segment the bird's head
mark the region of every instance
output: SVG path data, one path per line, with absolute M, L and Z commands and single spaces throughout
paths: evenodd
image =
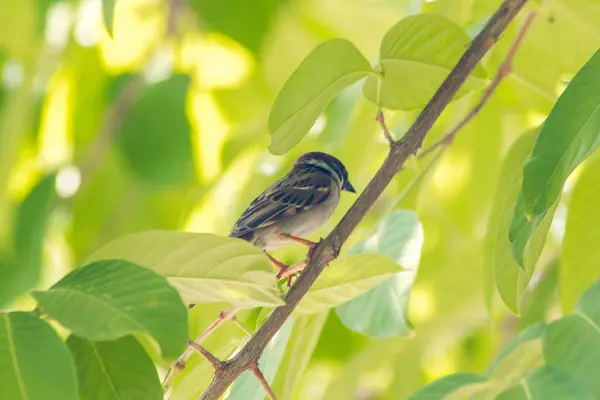
M 328 154 L 321 152 L 309 152 L 299 157 L 294 164 L 293 168 L 318 168 L 338 182 L 341 189 L 352 193 L 356 193 L 356 191 L 350 182 L 348 177 L 348 173 L 343 163 L 336 158 Z

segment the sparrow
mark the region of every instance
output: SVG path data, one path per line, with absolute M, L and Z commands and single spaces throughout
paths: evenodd
M 229 237 L 240 238 L 249 242 L 266 253 L 272 263 L 280 270 L 276 279 L 288 278 L 288 288 L 293 276 L 307 265 L 305 260 L 290 266 L 278 261 L 266 252 L 284 245 L 296 242 L 309 247 L 309 256 L 318 243 L 303 238 L 321 227 L 331 216 L 339 203 L 341 191 L 357 193 L 349 180 L 347 170 L 341 161 L 331 155 L 321 152 L 309 152 L 299 157 L 286 175 L 271 185 L 252 202 L 234 225 Z

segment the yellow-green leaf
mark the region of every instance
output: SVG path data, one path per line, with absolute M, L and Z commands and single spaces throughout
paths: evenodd
M 392 27 L 385 36 L 381 44 L 379 67 L 384 76 L 381 85 L 381 92 L 378 97 L 378 79 L 370 76 L 365 83 L 364 92 L 366 97 L 377 104 L 380 100 L 383 107 L 399 110 L 411 110 L 424 107 L 461 57 L 470 41 L 468 35 L 455 23 L 443 16 L 432 14 L 422 14 L 405 18 Z M 457 94 L 456 99 L 475 89 L 482 87 L 486 81 L 486 73 L 479 64 Z
M 269 115 L 268 128 L 271 135 L 271 143 L 269 148 L 272 153 L 278 155 L 284 154 L 300 142 L 314 124 L 319 116 L 338 93 L 369 74 L 374 72 L 367 60 L 353 44 L 347 40 L 339 38 L 327 41 L 316 47 L 303 61 L 287 80 L 277 97 Z
M 395 261 L 381 254 L 349 254 L 341 257 L 332 262 L 324 271 L 301 301 L 296 310 L 296 314 L 305 314 L 323 311 L 344 303 L 358 296 L 383 282 L 387 279 L 402 271 Z
M 172 285 L 178 290 L 186 302 L 197 303 L 228 302 L 243 308 L 251 308 L 261 306 L 277 306 L 283 303 L 275 278 L 276 272 L 266 256 L 258 249 L 247 242 L 240 239 L 219 236 L 214 234 L 156 230 L 137 233 L 120 238 L 107 244 L 90 256 L 88 262 L 104 259 L 123 259 L 146 267 L 167 278 Z

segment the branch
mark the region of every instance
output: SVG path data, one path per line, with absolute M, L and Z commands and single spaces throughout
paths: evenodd
M 438 148 L 450 145 L 459 131 L 479 112 L 488 101 L 495 90 L 504 78 L 508 76 L 512 71 L 512 63 L 519 47 L 533 20 L 537 14 L 536 9 L 529 12 L 517 36 L 499 69 L 494 79 L 484 92 L 480 100 L 472 110 L 454 128 L 438 141 L 417 155 L 420 158 L 424 157 Z
M 276 397 L 269 384 L 260 370 L 257 364 L 252 364 L 249 369 L 252 371 L 259 381 L 261 385 L 265 391 L 270 400 L 277 400 Z
M 169 369 L 163 380 L 162 386 L 165 391 L 170 387 L 178 372 L 184 369 L 188 360 L 194 352 L 194 350 L 198 350 L 194 346 L 190 344 L 183 354 L 181 355 Z M 238 307 L 233 307 L 224 311 L 220 312 L 218 318 L 207 328 L 199 335 L 193 343 L 198 346 L 221 325 L 228 320 L 235 320 L 235 315 L 238 311 Z M 240 328 L 246 333 L 249 332 L 239 324 Z
M 195 351 L 199 353 L 211 364 L 216 371 L 220 370 L 224 367 L 224 363 L 206 349 L 200 345 L 190 340 L 187 345 Z
M 384 136 L 390 145 L 391 146 L 393 146 L 395 142 L 385 122 L 385 119 L 382 111 L 379 111 L 376 116 L 376 120 L 380 125 L 383 131 L 384 135 Z
M 88 147 L 82 163 L 80 167 L 81 181 L 85 184 L 88 180 L 87 178 L 93 174 L 114 142 L 121 126 L 135 103 L 137 102 L 144 86 L 143 78 L 140 74 L 136 74 L 128 79 L 119 93 L 117 98 L 106 114 L 100 129 L 93 140 Z
M 199 399 L 203 400 L 217 400 L 235 380 L 239 375 L 256 363 L 267 345 L 286 320 L 326 266 L 337 257 L 342 246 L 409 157 L 417 152 L 421 146 L 426 135 L 445 108 L 483 56 L 497 40 L 506 27 L 528 0 L 505 0 L 500 7 L 477 36 L 401 141 L 394 142 L 384 163 L 355 202 L 332 232 L 315 249 L 307 267 L 294 285 L 286 294 L 286 304 L 275 309 L 258 331 L 243 348 L 216 373 L 209 387 Z

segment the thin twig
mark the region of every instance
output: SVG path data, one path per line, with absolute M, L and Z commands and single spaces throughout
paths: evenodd
M 382 111 L 379 111 L 376 116 L 376 120 L 382 128 L 384 135 L 390 146 L 392 146 L 395 142 L 389 130 L 386 125 L 384 115 Z
M 193 341 L 189 341 L 187 345 L 195 351 L 199 353 L 213 366 L 215 370 L 219 370 L 224 367 L 224 363 L 216 357 L 206 349 Z
M 244 333 L 250 337 L 253 333 L 248 329 L 239 321 L 235 315 L 234 315 L 232 319 L 231 319 Z
M 120 128 L 133 106 L 138 100 L 144 86 L 142 75 L 138 74 L 129 78 L 125 83 L 119 93 L 117 98 L 107 112 L 101 127 L 94 139 L 88 147 L 80 168 L 81 179 L 84 185 L 88 181 L 88 177 L 92 175 L 100 164 L 109 149 L 115 140 Z
M 162 385 L 164 390 L 169 388 L 174 380 L 178 372 L 183 370 L 194 351 L 193 347 L 189 346 L 181 356 L 180 356 L 170 368 L 164 378 Z M 235 318 L 235 315 L 239 309 L 237 307 L 233 307 L 224 311 L 220 312 L 218 318 L 196 338 L 195 343 L 199 345 L 205 340 L 222 324 L 227 321 Z
M 277 399 L 269 384 L 260 370 L 258 364 L 252 364 L 249 368 L 254 374 L 256 376 L 260 383 L 270 400 L 277 400 Z
M 478 113 L 488 101 L 495 90 L 504 78 L 508 76 L 512 71 L 512 63 L 519 47 L 533 20 L 537 14 L 537 10 L 532 10 L 528 14 L 524 23 L 492 82 L 485 90 L 480 100 L 476 105 L 454 128 L 438 141 L 418 154 L 418 157 L 421 158 L 426 156 L 435 150 L 441 147 L 450 145 L 453 141 L 457 134 L 471 119 L 475 117 Z
M 182 13 L 184 8 L 185 4 L 182 0 L 169 0 L 169 12 L 167 28 L 167 33 L 170 35 L 177 35 L 177 20 Z
M 327 265 L 337 257 L 342 246 L 389 184 L 408 158 L 417 153 L 430 129 L 484 55 L 497 40 L 506 27 L 528 0 L 504 0 L 501 6 L 488 21 L 486 25 L 472 42 L 457 64 L 402 139 L 391 146 L 390 152 L 381 167 L 339 223 L 324 241 L 320 242 L 311 255 L 309 263 L 307 267 L 293 286 L 286 294 L 285 299 L 286 304 L 275 309 L 247 344 L 216 373 L 210 385 L 199 399 L 204 400 L 218 400 L 237 377 L 258 361 L 265 348 L 284 323 Z

